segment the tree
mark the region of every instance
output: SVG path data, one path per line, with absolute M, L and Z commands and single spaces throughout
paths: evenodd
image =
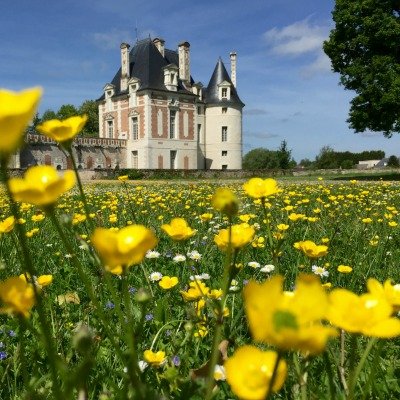
M 334 169 L 339 167 L 334 150 L 329 146 L 325 146 L 323 147 L 322 147 L 317 157 L 316 156 L 315 164 L 316 168 L 321 169 Z
M 61 120 L 78 115 L 79 114 L 78 111 L 74 105 L 70 104 L 66 104 L 61 106 L 57 113 L 57 118 Z
M 291 156 L 291 150 L 288 149 L 286 140 L 283 140 L 281 143 L 279 148 L 277 152 L 277 155 L 279 163 L 279 168 L 284 169 L 286 169 L 293 168 L 296 164 L 292 157 Z
M 387 166 L 389 167 L 393 167 L 397 168 L 400 167 L 400 163 L 398 157 L 394 156 L 396 155 L 391 155 L 388 160 Z
M 244 156 L 243 161 L 243 169 L 250 170 L 273 169 L 279 168 L 279 160 L 277 156 L 277 152 L 273 151 L 263 148 L 257 148 L 250 151 Z
M 95 100 L 86 100 L 80 105 L 78 112 L 81 115 L 85 114 L 89 117 L 83 129 L 81 134 L 84 136 L 97 136 L 99 131 L 99 123 L 98 119 L 99 117 L 98 110 L 98 106 Z
M 48 110 L 45 110 L 41 118 L 40 119 L 41 122 L 48 121 L 46 120 L 56 119 L 57 117 L 56 113 L 52 110 L 50 109 L 46 109 Z
M 348 121 L 351 128 L 358 132 L 369 130 L 383 132 L 385 136 L 389 137 L 396 132 L 400 132 L 400 27 L 400 0 L 337 0 L 332 15 L 336 26 L 331 32 L 328 40 L 324 42 L 324 51 L 331 59 L 333 71 L 338 72 L 341 76 L 340 81 L 345 89 L 355 91 L 356 95 L 351 102 Z

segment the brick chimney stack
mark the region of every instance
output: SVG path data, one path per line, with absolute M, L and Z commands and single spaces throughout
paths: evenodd
M 187 41 L 183 42 L 178 45 L 179 67 L 179 75 L 180 79 L 186 83 L 188 85 L 190 85 L 190 53 L 189 48 L 190 50 L 190 45 Z
M 236 69 L 237 57 L 237 53 L 233 51 L 233 52 L 230 53 L 231 69 L 231 80 L 235 88 L 236 88 Z
M 154 40 L 153 38 L 153 42 L 163 57 L 165 57 L 165 41 L 163 39 L 159 38 L 155 38 Z
M 121 92 L 127 90 L 128 85 L 128 81 L 130 77 L 130 70 L 129 55 L 129 51 L 130 45 L 126 43 L 121 43 L 120 47 L 121 51 L 121 80 L 120 84 L 121 88 Z

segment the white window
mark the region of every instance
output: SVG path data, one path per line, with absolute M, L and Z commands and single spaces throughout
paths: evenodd
M 222 132 L 221 136 L 222 142 L 227 142 L 228 129 L 227 126 L 222 126 Z
M 225 157 L 227 156 L 227 151 L 222 151 L 222 156 Z
M 176 111 L 174 110 L 170 110 L 170 125 L 169 123 L 170 129 L 170 136 L 169 134 L 170 139 L 174 139 L 176 136 Z
M 197 132 L 198 142 L 202 142 L 202 124 L 197 124 Z
M 175 150 L 171 150 L 170 153 L 170 169 L 176 169 L 176 161 L 177 151 Z
M 138 151 L 132 151 L 132 168 L 134 169 L 138 169 Z
M 132 117 L 131 122 L 132 135 L 132 139 L 136 141 L 137 139 L 138 141 L 138 118 L 136 117 Z
M 114 130 L 114 125 L 112 120 L 108 120 L 107 123 L 107 134 L 108 138 L 113 138 Z
M 228 92 L 227 88 L 222 88 L 222 98 L 227 98 Z

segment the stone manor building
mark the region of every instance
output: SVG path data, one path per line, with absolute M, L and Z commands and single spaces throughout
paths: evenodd
M 99 110 L 99 138 L 79 138 L 75 140 L 74 149 L 80 169 L 113 168 L 156 169 L 242 169 L 242 110 L 244 106 L 238 95 L 236 88 L 236 52 L 230 52 L 230 64 L 231 74 L 229 75 L 221 58 L 217 62 L 207 87 L 194 80 L 190 71 L 190 44 L 186 42 L 180 43 L 177 50 L 166 49 L 164 40 L 157 38 L 152 40 L 148 38 L 136 42 L 132 49 L 128 43 L 121 43 L 121 66 L 111 81 L 104 86 L 102 97 L 98 98 Z M 30 134 L 28 138 L 28 145 L 15 160 L 15 166 L 25 167 L 36 163 L 53 165 L 59 169 L 71 168 L 71 163 L 52 141 L 40 135 Z

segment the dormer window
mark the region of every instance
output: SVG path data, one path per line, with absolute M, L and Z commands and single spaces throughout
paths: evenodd
M 106 92 L 106 97 L 108 98 L 112 97 L 112 91 L 110 90 Z
M 170 64 L 164 67 L 164 84 L 168 90 L 175 91 L 177 91 L 178 83 L 178 67 L 174 64 Z
M 107 84 L 104 88 L 105 96 L 106 99 L 110 99 L 115 93 L 115 86 L 111 84 Z
M 231 85 L 229 82 L 225 81 L 222 82 L 222 83 L 218 85 L 219 89 L 219 99 L 222 100 L 230 100 L 231 90 Z
M 136 106 L 137 104 L 137 91 L 139 88 L 139 81 L 137 78 L 133 77 L 128 81 L 129 102 L 129 107 L 131 108 Z

